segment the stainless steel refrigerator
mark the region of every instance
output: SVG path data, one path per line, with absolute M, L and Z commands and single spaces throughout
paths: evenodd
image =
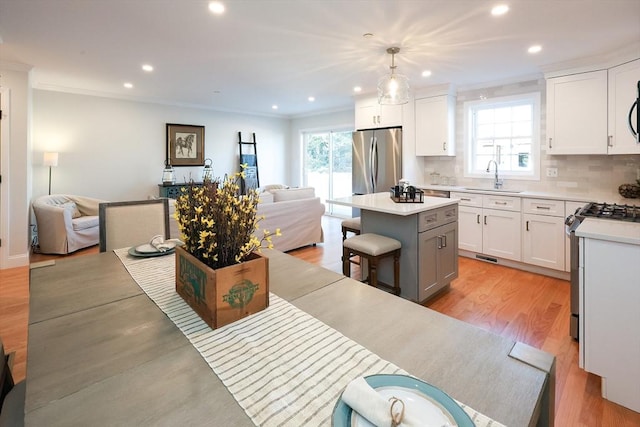
M 402 176 L 402 128 L 381 129 L 357 131 L 353 133 L 352 170 L 352 191 L 354 195 L 381 192 L 389 192 L 392 186 L 397 185 Z

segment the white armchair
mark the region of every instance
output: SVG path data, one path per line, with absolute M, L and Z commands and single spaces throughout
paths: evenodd
M 105 201 L 88 197 L 56 194 L 38 197 L 32 204 L 37 226 L 39 247 L 42 253 L 53 254 L 67 254 L 99 243 L 99 228 L 98 207 L 100 203 Z

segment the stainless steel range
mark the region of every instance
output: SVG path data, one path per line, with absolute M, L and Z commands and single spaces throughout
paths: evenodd
M 610 220 L 636 222 L 640 222 L 640 206 L 627 204 L 588 203 L 583 207 L 577 210 L 575 214 L 566 218 L 565 223 L 568 227 L 568 233 L 570 233 L 570 247 L 571 289 L 570 304 L 571 308 L 570 329 L 570 335 L 578 341 L 579 322 L 579 239 L 575 234 L 575 230 L 585 218 L 596 218 Z

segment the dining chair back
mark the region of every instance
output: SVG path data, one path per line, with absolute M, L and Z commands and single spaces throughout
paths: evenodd
M 104 252 L 149 242 L 155 235 L 161 235 L 166 239 L 170 238 L 169 223 L 169 215 L 168 198 L 134 201 L 111 202 L 99 203 L 99 242 L 100 252 Z

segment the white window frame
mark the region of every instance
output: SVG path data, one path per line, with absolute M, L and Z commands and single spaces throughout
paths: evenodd
M 473 146 L 472 130 L 473 124 L 473 112 L 482 107 L 499 106 L 527 102 L 532 104 L 532 137 L 531 152 L 529 157 L 532 167 L 531 172 L 504 171 L 500 171 L 500 178 L 516 180 L 540 180 L 540 134 L 540 92 L 529 93 L 470 101 L 464 102 L 464 137 L 465 141 L 464 172 L 464 177 L 471 178 L 488 178 L 489 176 L 485 170 L 472 170 L 473 163 L 472 158 L 475 154 L 477 150 Z

